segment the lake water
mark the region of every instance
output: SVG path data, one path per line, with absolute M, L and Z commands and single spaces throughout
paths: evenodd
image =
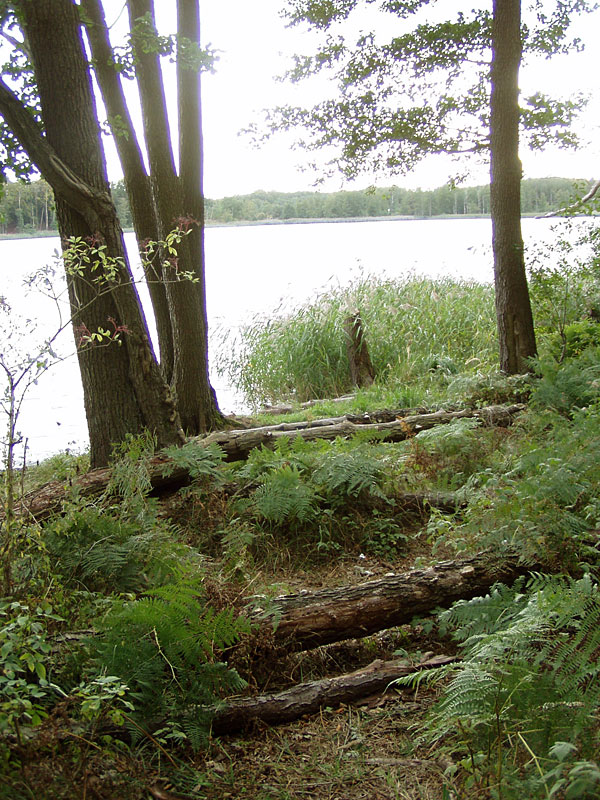
M 206 233 L 208 325 L 232 328 L 257 315 L 271 316 L 278 310 L 301 303 L 331 285 L 345 285 L 362 273 L 393 277 L 411 273 L 432 276 L 445 275 L 484 282 L 492 282 L 491 225 L 489 219 L 450 219 L 341 222 L 209 228 Z M 87 431 L 76 359 L 72 356 L 41 377 L 38 383 L 27 391 L 21 412 L 19 429 L 28 440 L 28 460 L 37 460 L 64 449 L 81 450 L 87 445 Z M 24 317 L 39 320 L 40 339 L 57 329 L 56 307 L 37 291 L 23 289 L 24 277 L 50 262 L 59 244 L 58 238 L 0 240 L 1 292 L 12 305 L 13 331 L 1 331 L 0 353 L 10 344 L 35 353 L 35 335 L 25 335 Z M 555 237 L 551 229 L 557 220 L 525 219 L 523 223 L 525 243 L 530 249 Z M 223 411 L 243 411 L 242 401 L 214 375 L 213 382 Z M 61 353 L 73 350 L 70 334 L 63 337 Z M 136 251 L 133 234 L 125 235 L 131 252 Z M 219 352 L 211 353 L 214 364 Z

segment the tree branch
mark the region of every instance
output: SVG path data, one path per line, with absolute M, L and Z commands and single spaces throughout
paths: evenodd
M 18 98 L 0 78 L 0 113 L 32 161 L 37 166 L 45 180 L 52 186 L 53 190 L 63 198 L 67 204 L 79 211 L 85 218 L 92 231 L 100 231 L 102 227 L 102 220 L 112 207 L 112 201 L 108 193 L 93 189 L 79 178 L 58 156 L 41 131 L 34 118 Z
M 589 191 L 578 201 L 570 205 L 554 211 L 545 214 L 540 218 L 548 218 L 558 216 L 564 213 L 573 211 L 580 207 L 593 198 L 600 189 L 600 178 L 593 185 Z

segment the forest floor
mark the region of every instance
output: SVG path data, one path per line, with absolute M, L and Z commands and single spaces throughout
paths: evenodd
M 419 739 L 421 723 L 440 690 L 390 687 L 386 690 L 306 716 L 292 722 L 271 726 L 258 722 L 248 730 L 211 738 L 200 752 L 180 751 L 171 765 L 150 738 L 133 749 L 111 737 L 96 737 L 73 728 L 67 703 L 58 706 L 36 735 L 16 749 L 21 761 L 21 779 L 15 787 L 17 793 L 0 796 L 18 800 L 30 797 L 40 800 L 151 800 L 176 800 L 182 798 L 276 800 L 299 800 L 310 797 L 322 800 L 440 800 L 449 781 L 444 771 L 454 766 L 451 758 Z M 249 694 L 275 692 L 290 685 L 351 672 L 379 659 L 392 659 L 399 652 L 417 659 L 422 652 L 451 653 L 455 648 L 451 642 L 435 636 L 418 619 L 414 624 L 398 627 L 361 639 L 353 639 L 297 653 L 258 665 L 249 679 Z M 341 557 L 335 564 L 295 569 L 292 563 L 270 575 L 262 568 L 259 588 L 278 586 L 290 592 L 354 584 L 411 568 L 412 564 L 431 560 L 418 539 L 413 552 L 391 561 L 362 556 L 358 553 Z
M 500 553 L 514 518 L 532 531 L 532 543 L 566 573 L 581 555 L 556 532 L 565 506 L 590 509 L 574 498 L 592 497 L 598 485 L 593 420 L 581 413 L 577 429 L 567 415 L 541 413 L 501 428 L 462 418 L 397 443 L 358 435 L 348 440 L 279 442 L 274 449 L 256 448 L 245 463 L 211 463 L 197 479 L 148 497 L 148 483 L 141 492 L 139 451 L 120 475 L 120 499 L 110 487 L 101 498 L 74 497 L 75 506 L 45 523 L 22 567 L 43 576 L 30 580 L 28 607 L 50 598 L 55 613 L 63 619 L 39 648 L 51 680 L 68 689 L 31 724 L 27 720 L 0 726 L 0 800 L 154 800 L 248 798 L 255 800 L 437 800 L 498 798 L 492 783 L 495 762 L 485 750 L 469 755 L 465 746 L 428 736 L 428 715 L 448 684 L 395 686 L 273 726 L 257 721 L 245 730 L 209 736 L 201 747 L 192 747 L 172 692 L 189 678 L 159 637 L 156 625 L 138 639 L 125 627 L 121 643 L 126 651 L 151 641 L 168 685 L 171 715 L 159 730 L 142 725 L 127 712 L 128 723 L 115 727 L 114 716 L 102 712 L 111 671 L 89 672 L 98 667 L 79 635 L 93 632 L 98 618 L 116 607 L 131 607 L 153 591 L 152 577 L 157 571 L 153 551 L 129 550 L 124 531 L 147 548 L 150 535 L 164 564 L 178 560 L 169 581 L 188 565 L 196 565 L 207 605 L 242 614 L 252 596 L 276 600 L 279 596 L 361 584 L 491 548 Z M 246 681 L 246 688 L 232 694 L 254 696 L 358 670 L 377 660 L 404 659 L 417 665 L 426 654 L 455 656 L 459 645 L 437 627 L 437 607 L 430 614 L 368 636 L 296 652 L 256 642 L 215 652 Z M 447 513 L 425 506 L 420 513 L 402 512 L 397 505 L 403 492 L 424 489 L 454 493 L 468 485 L 473 506 Z M 114 551 L 88 566 L 86 559 L 116 532 L 124 563 L 113 569 Z M 98 713 L 84 717 L 77 686 L 97 686 Z M 569 448 L 590 454 L 576 473 L 559 470 L 574 459 Z M 518 775 L 533 763 L 516 751 L 507 769 Z M 535 480 L 521 490 L 511 477 L 532 468 Z M 520 722 L 500 740 L 507 755 Z M 22 610 L 8 636 L 4 657 L 10 658 L 11 633 L 27 616 Z M 543 484 L 555 478 L 547 468 L 552 453 L 552 470 L 560 472 L 559 484 Z M 35 698 L 36 682 L 29 676 L 30 685 L 19 687 Z M 31 637 L 20 640 L 36 660 Z M 573 496 L 565 488 L 570 476 L 577 481 Z M 145 688 L 141 679 L 137 694 L 130 695 L 135 705 Z M 76 485 L 79 465 L 66 479 Z M 515 400 L 509 385 L 504 402 Z M 529 540 L 522 539 L 525 560 Z M 512 482 L 501 488 L 506 474 Z

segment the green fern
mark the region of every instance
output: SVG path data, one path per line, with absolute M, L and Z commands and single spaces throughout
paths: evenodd
M 341 452 L 334 450 L 327 453 L 322 457 L 312 476 L 312 480 L 319 488 L 320 492 L 335 504 L 344 501 L 346 497 L 357 497 L 362 494 L 367 494 L 387 500 L 387 496 L 381 487 L 385 476 L 383 465 L 380 460 L 369 453 L 362 447 L 351 451 Z
M 152 488 L 148 466 L 149 459 L 154 455 L 156 444 L 156 437 L 148 431 L 136 436 L 128 434 L 123 442 L 115 447 L 110 478 L 106 492 L 106 496 L 118 495 L 125 505 L 135 504 L 141 499 L 145 498 Z
M 42 536 L 46 550 L 53 562 L 54 567 L 67 585 L 82 586 L 91 591 L 122 592 L 138 591 L 144 588 L 150 579 L 157 582 L 165 581 L 194 554 L 188 548 L 176 542 L 171 528 L 164 523 L 160 525 L 143 525 L 123 519 L 107 510 L 89 509 L 71 509 L 65 515 L 50 522 L 44 527 Z
M 194 441 L 190 441 L 182 446 L 174 446 L 165 448 L 160 452 L 170 459 L 169 463 L 164 465 L 162 473 L 163 477 L 169 476 L 178 468 L 186 470 L 192 480 L 204 477 L 218 478 L 220 474 L 218 469 L 223 460 L 224 452 L 215 442 L 205 447 Z
M 299 437 L 278 439 L 273 450 L 262 446 L 251 451 L 245 464 L 236 473 L 241 478 L 245 478 L 254 481 L 285 466 L 293 466 L 302 474 L 310 472 L 313 463 L 315 447 L 328 446 L 328 442 L 318 443 L 312 442 L 308 443 Z
M 461 644 L 463 660 L 433 711 L 428 723 L 428 734 L 432 739 L 453 738 L 459 747 L 466 745 L 471 753 L 479 753 L 484 760 L 494 758 L 488 765 L 500 777 L 500 770 L 509 768 L 511 750 L 526 740 L 528 752 L 553 762 L 552 746 L 558 739 L 574 744 L 573 756 L 586 757 L 593 754 L 593 731 L 597 723 L 597 710 L 600 705 L 600 669 L 597 662 L 600 649 L 600 591 L 588 575 L 577 581 L 567 578 L 536 575 L 525 584 L 521 579 L 513 588 L 497 585 L 487 597 L 457 603 L 441 615 L 442 625 L 454 630 L 454 636 Z M 549 782 L 534 776 L 541 796 L 547 796 Z
M 562 414 L 569 415 L 576 408 L 582 408 L 598 402 L 600 398 L 600 348 L 594 347 L 585 350 L 578 356 L 558 365 L 552 358 L 537 363 L 537 369 L 540 374 L 540 379 L 537 383 L 532 394 L 531 403 L 534 408 L 542 409 L 551 408 Z
M 523 438 L 518 455 L 512 455 L 501 464 L 501 472 L 481 474 L 471 482 L 469 489 L 469 506 L 450 535 L 459 541 L 490 548 L 510 547 L 531 564 L 543 558 L 547 564 L 559 559 L 564 565 L 568 558 L 597 560 L 597 554 L 585 547 L 589 532 L 600 525 L 600 463 L 599 406 L 572 411 L 570 419 L 549 410 L 523 419 Z
M 295 525 L 307 523 L 315 519 L 318 512 L 318 497 L 314 488 L 304 480 L 298 468 L 292 465 L 285 465 L 275 471 L 265 474 L 261 480 L 261 485 L 253 494 L 253 506 L 258 516 L 269 523 L 280 526 L 285 523 Z
M 198 732 L 206 732 L 209 722 L 207 707 L 215 703 L 222 691 L 236 691 L 246 685 L 239 675 L 219 660 L 220 652 L 234 643 L 241 634 L 250 631 L 245 618 L 236 617 L 232 610 L 217 611 L 206 605 L 200 585 L 184 581 L 156 589 L 141 599 L 117 605 L 98 623 L 100 635 L 92 641 L 96 663 L 109 674 L 117 676 L 130 687 L 129 699 L 136 705 L 134 719 L 143 726 L 157 727 L 166 719 L 176 720 L 187 728 L 188 735 L 193 734 L 195 745 L 199 744 Z

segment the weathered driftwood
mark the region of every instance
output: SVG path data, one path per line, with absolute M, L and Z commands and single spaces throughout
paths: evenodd
M 379 441 L 401 441 L 421 431 L 462 418 L 477 418 L 485 425 L 508 426 L 525 407 L 521 404 L 508 406 L 492 406 L 474 410 L 444 411 L 406 416 L 399 414 L 391 421 L 381 422 L 364 421 L 364 417 L 355 415 L 298 423 L 287 423 L 257 428 L 217 432 L 195 440 L 201 448 L 215 443 L 222 449 L 226 461 L 244 460 L 254 448 L 262 446 L 273 448 L 280 439 L 300 437 L 305 440 L 332 440 L 338 437 L 349 438 L 358 433 L 370 433 Z M 59 510 L 69 488 L 60 482 L 52 482 L 23 498 L 20 510 L 38 520 L 43 519 Z M 170 459 L 160 454 L 150 460 L 148 469 L 153 490 L 159 491 L 167 487 L 175 488 L 184 484 L 189 477 L 185 468 L 176 467 L 166 476 L 164 467 L 170 463 Z M 82 498 L 97 495 L 105 490 L 110 478 L 110 469 L 106 468 L 92 471 L 73 480 L 73 485 Z M 387 420 L 395 412 L 380 412 Z
M 305 715 L 317 712 L 324 706 L 334 706 L 385 690 L 392 681 L 422 669 L 429 669 L 451 663 L 455 658 L 447 656 L 433 656 L 430 652 L 416 665 L 403 660 L 388 661 L 376 660 L 367 667 L 337 677 L 300 684 L 279 693 L 232 700 L 216 710 L 212 724 L 213 732 L 220 734 L 231 733 L 244 728 L 255 722 L 261 722 L 273 725 L 291 721 Z
M 353 393 L 329 399 L 325 398 L 306 401 L 299 404 L 284 403 L 280 403 L 273 405 L 266 403 L 262 406 L 262 412 L 265 413 L 275 415 L 292 413 L 297 410 L 311 408 L 320 403 L 332 403 L 343 402 L 354 399 L 356 395 Z
M 363 637 L 388 628 L 408 623 L 415 617 L 431 613 L 436 607 L 448 607 L 457 600 L 466 599 L 485 594 L 494 583 L 501 580 L 509 584 L 532 568 L 521 565 L 516 558 L 506 557 L 501 562 L 495 561 L 487 554 L 483 553 L 468 558 L 442 562 L 430 567 L 394 574 L 360 584 L 278 597 L 261 603 L 261 598 L 253 598 L 254 608 L 249 617 L 266 630 L 271 630 L 274 642 L 283 642 L 288 649 L 301 650 L 347 639 Z

